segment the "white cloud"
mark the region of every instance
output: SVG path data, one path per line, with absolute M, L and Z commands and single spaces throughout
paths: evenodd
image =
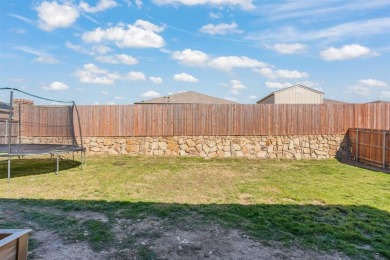
M 130 80 L 134 81 L 145 80 L 145 75 L 141 72 L 129 71 L 131 72 L 128 72 L 124 79 Z
M 98 74 L 107 74 L 108 72 L 109 71 L 105 70 L 99 68 L 95 65 L 91 63 L 88 63 L 83 66 L 84 69 L 90 71 L 91 73 Z
M 297 82 L 294 84 L 300 84 L 307 87 L 312 88 L 314 89 L 322 92 L 324 90 L 320 87 L 319 86 L 318 88 L 319 84 L 318 82 L 308 81 L 300 81 L 302 82 Z
M 383 88 L 388 86 L 388 84 L 384 82 L 378 80 L 372 79 L 363 79 L 358 81 L 355 85 L 348 88 L 349 90 L 358 95 L 366 97 L 376 98 L 386 96 L 386 92 L 388 92 L 387 90 L 383 90 Z
M 143 20 L 138 19 L 134 24 L 134 26 L 136 26 L 145 30 L 151 31 L 154 32 L 160 32 L 164 31 L 165 27 L 163 26 L 158 26 L 150 22 Z
M 266 64 L 260 61 L 243 56 L 239 57 L 240 56 L 223 56 L 213 59 L 209 62 L 209 66 L 213 68 L 225 71 L 229 71 L 234 68 L 249 68 L 264 67 L 267 65 Z
M 345 45 L 339 49 L 332 47 L 329 48 L 320 52 L 321 58 L 327 61 L 339 60 L 343 60 L 357 58 L 362 56 L 366 56 L 372 54 L 369 48 L 356 44 L 353 44 L 349 45 Z
M 92 63 L 88 63 L 83 66 L 83 69 L 77 70 L 74 74 L 74 76 L 78 77 L 82 83 L 87 83 L 102 84 L 111 85 L 115 84 L 115 80 L 127 80 L 134 81 L 145 80 L 145 75 L 141 72 L 130 71 L 126 74 L 122 75 L 115 72 L 110 72 L 106 70 L 100 68 Z
M 160 50 L 159 48 L 160 52 L 167 54 L 171 54 L 173 52 L 168 49 L 164 48 L 160 48 Z
M 143 4 L 142 0 L 135 0 L 135 5 L 136 3 L 137 8 L 141 8 L 143 5 Z
M 257 98 L 258 97 L 254 95 L 250 95 L 248 98 L 252 100 L 256 100 Z
M 11 32 L 19 34 L 23 34 L 26 33 L 26 30 L 21 28 L 12 28 L 8 30 Z
M 287 44 L 283 43 L 278 43 L 280 44 L 274 44 L 273 46 L 269 47 L 279 53 L 284 54 L 290 54 L 299 53 L 305 50 L 307 47 L 306 45 L 298 43 Z
M 97 84 L 113 85 L 115 82 L 115 80 L 120 78 L 120 76 L 116 73 L 110 73 L 106 70 L 101 69 L 95 65 L 91 63 L 87 63 L 89 64 L 85 64 L 81 70 L 77 70 L 74 74 L 75 76 L 79 78 L 80 82 L 84 83 Z
M 363 0 L 347 1 L 317 1 L 297 0 L 292 1 L 275 1 L 270 5 L 263 6 L 262 11 L 271 17 L 271 19 L 299 19 L 307 21 L 311 18 L 318 20 L 324 17 L 328 18 L 332 16 L 338 16 L 362 10 L 367 11 L 371 9 L 382 9 L 389 6 L 389 1 L 377 0 L 367 1 Z
M 274 82 L 266 81 L 265 84 L 268 88 L 279 88 L 277 89 L 282 88 L 290 87 L 294 84 L 292 84 L 288 82 L 281 83 L 279 82 Z
M 131 56 L 124 54 L 115 54 L 117 55 L 103 56 L 99 56 L 95 57 L 95 61 L 96 60 L 103 63 L 118 64 L 120 64 L 133 65 L 138 63 L 138 60 L 135 58 Z
M 190 66 L 202 66 L 206 65 L 208 58 L 207 54 L 203 52 L 196 50 L 186 49 L 182 51 L 176 51 L 171 54 L 172 59 L 177 60 L 182 64 Z
M 287 26 L 278 28 L 274 28 L 271 30 L 258 32 L 247 36 L 247 39 L 255 41 L 271 41 L 276 42 L 285 41 L 294 42 L 299 41 L 301 42 L 319 40 L 333 41 L 349 39 L 360 37 L 365 38 L 374 35 L 387 35 L 387 33 L 390 29 L 390 18 L 379 18 L 375 19 L 365 20 L 347 23 L 338 25 L 320 30 L 304 31 L 297 30 L 295 27 Z
M 124 48 L 122 47 L 150 48 L 159 48 L 164 46 L 165 42 L 163 38 L 156 33 L 163 31 L 165 27 L 160 27 L 151 23 L 147 21 L 142 20 L 138 20 L 133 24 L 128 24 L 127 26 L 119 25 L 115 27 L 111 27 L 105 30 L 100 28 L 95 29 L 95 30 L 83 33 L 82 38 L 86 43 L 99 43 L 104 41 L 113 42 L 119 47 Z
M 155 77 L 151 76 L 150 78 L 149 76 L 150 81 L 151 81 L 155 84 L 162 84 L 163 82 L 161 78 L 159 77 Z
M 43 63 L 52 64 L 56 64 L 60 63 L 60 61 L 51 55 L 39 50 L 26 46 L 15 46 L 14 49 L 30 54 L 34 55 L 37 57 L 32 61 Z
M 101 91 L 101 94 L 106 95 L 110 94 L 109 93 L 108 91 Z
M 329 38 L 334 38 L 350 36 L 365 36 L 386 33 L 390 28 L 390 18 L 378 18 L 376 19 L 366 20 L 338 25 L 324 30 L 323 31 L 313 32 L 307 36 L 312 36 L 318 39 Z
M 41 87 L 45 90 L 47 90 L 60 91 L 69 89 L 69 86 L 64 83 L 56 81 L 46 86 Z
M 308 73 L 304 72 L 300 72 L 296 70 L 273 70 L 269 68 L 261 68 L 263 69 L 254 70 L 257 72 L 268 78 L 275 79 L 280 78 L 297 79 L 301 78 L 305 78 L 309 76 Z
M 234 97 L 227 96 L 225 97 L 224 98 L 224 99 L 235 102 L 239 100 L 238 99 Z
M 155 91 L 151 90 L 149 91 L 148 91 L 142 94 L 143 97 L 153 98 L 160 97 L 161 95 L 161 94 Z
M 27 18 L 26 17 L 11 13 L 7 14 L 10 16 L 18 19 L 31 25 L 35 25 L 35 22 L 34 21 Z
M 55 1 L 51 2 L 44 1 L 35 8 L 38 13 L 39 20 L 38 24 L 40 28 L 46 31 L 51 31 L 58 28 L 65 28 L 70 26 L 76 21 L 79 16 L 79 12 L 75 6 L 68 2 L 65 2 L 63 5 L 59 4 Z
M 219 13 L 209 12 L 209 17 L 215 19 L 219 19 L 223 17 L 221 13 Z
M 76 52 L 81 53 L 87 55 L 94 55 L 98 54 L 103 55 L 111 51 L 112 51 L 112 49 L 104 45 L 97 45 L 93 46 L 89 49 L 79 45 L 73 44 L 71 42 L 67 41 L 66 40 L 65 45 L 66 47 Z
M 384 99 L 390 99 L 390 91 L 386 91 L 384 90 L 380 92 L 380 97 Z
M 173 78 L 175 81 L 190 82 L 190 83 L 197 82 L 198 80 L 197 78 L 193 77 L 193 76 L 186 73 L 181 73 L 179 74 L 175 74 L 173 77 Z
M 233 95 L 237 95 L 240 94 L 240 90 L 246 89 L 246 86 L 242 84 L 239 80 L 231 80 L 230 83 L 231 83 L 230 88 L 230 93 L 235 94 Z
M 206 34 L 215 35 L 222 35 L 230 33 L 234 34 L 235 33 L 243 33 L 243 31 L 237 29 L 237 24 L 234 22 L 233 22 L 229 24 L 224 23 L 218 24 L 217 25 L 209 24 L 202 26 L 203 27 L 199 29 L 199 31 Z
M 172 53 L 171 58 L 175 60 L 178 60 L 180 64 L 191 66 L 198 66 L 203 67 L 201 66 L 211 67 L 211 68 L 225 71 L 229 71 L 235 68 L 253 68 L 264 67 L 268 65 L 263 62 L 257 60 L 249 58 L 245 56 L 223 56 L 217 57 L 213 59 L 209 59 L 208 55 L 202 51 L 186 49 L 182 51 L 176 51 Z
M 59 62 L 59 60 L 51 56 L 40 56 L 34 59 L 34 61 L 41 63 L 54 64 L 58 64 Z
M 79 5 L 80 8 L 84 11 L 90 13 L 94 13 L 102 11 L 118 6 L 118 4 L 113 0 L 100 0 L 95 7 L 91 7 L 88 3 L 81 1 Z
M 123 100 L 126 98 L 121 96 L 117 96 L 115 97 L 114 98 L 114 99 L 119 100 Z
M 355 94 L 361 96 L 365 97 L 369 97 L 372 93 L 372 92 L 369 87 L 361 85 L 355 85 L 357 86 L 353 86 L 348 89 L 351 91 Z
M 246 86 L 241 83 L 240 81 L 236 80 L 232 80 L 230 81 L 231 83 L 231 89 L 235 89 L 239 90 L 246 89 Z
M 67 47 L 67 48 L 72 50 L 76 52 L 88 55 L 92 55 L 96 54 L 94 52 L 79 45 L 74 44 L 68 41 L 65 42 L 65 47 Z
M 246 10 L 250 10 L 254 8 L 253 0 L 153 0 L 156 4 L 161 5 L 166 5 L 170 4 L 172 5 L 181 4 L 189 6 L 200 5 L 210 5 L 219 7 L 226 6 L 239 6 L 241 9 Z
M 34 59 L 34 61 L 42 63 L 55 64 L 59 63 L 59 59 L 58 61 L 56 58 L 49 56 L 40 56 L 42 57 L 38 57 Z
M 104 45 L 94 45 L 96 46 L 92 46 L 92 51 L 96 52 L 94 53 L 105 54 L 112 51 L 113 50 L 109 47 Z
M 384 87 L 388 85 L 384 82 L 378 80 L 372 79 L 361 79 L 363 80 L 359 80 L 359 83 L 366 86 L 380 87 Z

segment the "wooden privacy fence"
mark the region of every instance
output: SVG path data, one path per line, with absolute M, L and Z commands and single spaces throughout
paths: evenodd
M 313 105 L 309 104 L 295 105 L 252 105 L 230 104 L 166 104 L 110 105 L 78 106 L 83 136 L 95 137 L 154 136 L 242 136 L 265 135 L 310 135 L 333 134 L 346 134 L 349 128 L 361 128 L 390 129 L 390 103 L 370 103 L 368 104 L 321 104 Z M 49 110 L 35 106 L 25 105 L 26 115 L 34 118 L 28 120 L 36 122 L 38 117 L 40 122 L 50 125 L 56 124 L 55 118 L 59 118 L 53 113 L 60 113 L 55 110 Z M 25 133 L 35 136 L 55 136 L 60 133 L 51 132 L 32 126 L 24 125 Z
M 352 156 L 358 161 L 364 162 L 385 168 L 390 165 L 390 131 L 367 129 L 349 129 L 349 136 L 351 144 L 352 152 Z
M 60 137 L 71 137 L 73 133 L 73 128 L 72 124 L 78 124 L 76 115 L 73 116 L 72 106 L 43 106 L 23 105 L 22 103 L 22 123 L 21 127 L 23 132 L 23 135 L 29 137 L 39 136 Z

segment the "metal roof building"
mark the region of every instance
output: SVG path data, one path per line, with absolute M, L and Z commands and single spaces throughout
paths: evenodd
M 298 84 L 291 87 L 286 88 L 273 92 L 255 103 L 259 104 L 323 104 L 323 92 Z

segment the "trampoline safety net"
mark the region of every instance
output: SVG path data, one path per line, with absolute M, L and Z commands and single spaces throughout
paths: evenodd
M 3 98 L 4 102 L 0 102 L 0 156 L 9 156 L 35 154 L 57 154 L 63 152 L 83 151 L 80 123 L 76 106 L 74 102 L 56 101 L 44 98 L 21 91 L 17 89 L 5 88 L 0 88 L 0 93 Z

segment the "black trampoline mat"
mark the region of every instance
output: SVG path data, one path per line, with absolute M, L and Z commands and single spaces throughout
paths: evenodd
M 0 144 L 0 156 L 20 156 L 24 155 L 45 154 L 57 154 L 71 152 L 76 152 L 84 150 L 81 146 L 67 145 L 59 144 L 11 144 L 11 153 L 9 153 L 9 145 L 5 144 Z

